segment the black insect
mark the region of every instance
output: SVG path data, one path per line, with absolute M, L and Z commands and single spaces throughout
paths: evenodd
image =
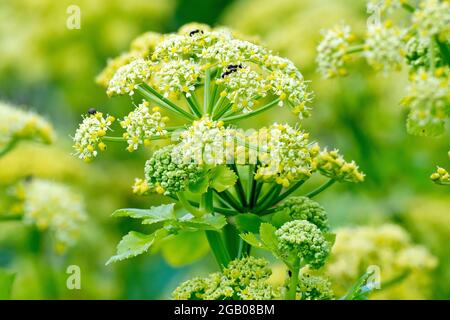
M 191 31 L 190 30 L 189 36 L 191 36 L 191 37 L 198 33 L 201 34 L 205 33 L 202 31 L 204 30 L 196 29 Z
M 242 64 L 236 65 L 231 64 L 227 66 L 227 72 L 226 70 L 223 74 L 222 72 L 221 78 L 225 78 L 224 77 L 229 75 L 238 70 L 238 68 L 243 68 Z
M 97 113 L 97 110 L 94 108 L 89 108 L 87 112 L 89 115 L 93 115 Z

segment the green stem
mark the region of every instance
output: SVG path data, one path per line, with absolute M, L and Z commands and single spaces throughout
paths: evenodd
M 296 300 L 296 295 L 299 278 L 300 262 L 298 258 L 296 262 L 295 262 L 291 271 L 290 281 L 289 284 L 289 288 L 286 294 L 286 299 L 289 300 Z
M 144 83 L 137 86 L 136 89 L 143 97 L 156 103 L 170 111 L 186 119 L 194 121 L 195 117 L 178 106 L 169 100 L 164 97 L 154 89 L 150 86 Z
M 241 206 L 234 198 L 227 189 L 225 191 L 218 193 L 220 192 L 215 191 L 218 196 L 229 205 L 233 208 L 240 213 L 244 212 L 244 210 Z
M 253 210 L 253 211 L 258 213 L 263 211 L 270 207 L 273 202 L 279 195 L 282 189 L 282 185 L 275 184 L 264 196 L 262 200 L 257 205 L 255 210 Z
M 239 236 L 239 232 L 235 226 L 229 223 L 227 223 L 223 229 L 223 232 L 226 246 L 232 260 L 236 259 L 238 257 L 241 244 L 240 242 L 241 238 Z
M 18 140 L 17 139 L 13 139 L 8 143 L 6 147 L 1 150 L 0 151 L 0 157 L 4 156 L 5 155 L 9 152 L 18 144 Z
M 319 194 L 328 188 L 336 182 L 336 180 L 332 179 L 330 179 L 330 180 L 322 185 L 316 189 L 310 192 L 305 195 L 306 197 L 311 198 Z
M 182 206 L 186 209 L 193 215 L 196 217 L 200 217 L 204 215 L 205 212 L 200 209 L 200 210 L 192 205 L 190 203 L 183 192 L 177 192 L 178 201 L 179 201 Z
M 2 214 L 1 216 L 0 214 L 0 222 L 11 221 L 18 221 L 22 220 L 22 217 L 23 216 L 14 214 L 15 215 L 10 214 L 6 215 Z
M 126 142 L 126 139 L 122 137 L 108 136 L 104 136 L 101 138 L 103 141 L 116 142 Z
M 212 82 L 212 88 L 213 86 L 212 93 L 211 98 L 210 98 L 208 106 L 208 114 L 212 114 L 214 110 L 213 109 L 216 100 L 218 88 L 219 87 L 215 82 Z
M 305 180 L 300 180 L 297 182 L 287 190 L 280 195 L 275 201 L 275 202 L 271 204 L 274 205 L 285 199 L 288 196 L 294 192 L 307 181 Z
M 278 98 L 274 100 L 261 107 L 256 110 L 250 112 L 224 118 L 222 120 L 226 122 L 230 122 L 240 120 L 246 119 L 259 114 L 269 109 L 278 103 L 281 100 Z
M 205 233 L 210 246 L 212 251 L 221 270 L 228 265 L 231 259 L 228 251 L 224 243 L 221 233 L 217 231 L 207 230 Z M 202 195 L 202 203 L 204 203 L 206 212 L 214 214 L 213 209 L 214 211 L 213 204 L 213 195 L 212 190 L 208 190 L 207 192 Z
M 210 100 L 209 102 L 210 96 L 210 90 L 211 74 L 211 70 L 207 68 L 205 76 L 204 91 L 204 103 L 203 107 L 205 115 L 206 114 L 208 114 L 209 106 Z
M 236 193 L 237 193 L 240 200 L 242 208 L 243 207 L 247 207 L 247 203 L 244 189 L 239 174 L 237 166 L 234 163 L 230 165 L 230 166 L 235 173 L 237 177 L 237 180 L 235 185 Z
M 402 8 L 403 8 L 408 11 L 412 13 L 416 10 L 415 7 L 405 2 L 401 4 Z
M 192 113 L 199 118 L 201 117 L 201 113 L 199 107 L 196 103 L 195 99 L 193 99 L 193 94 L 189 97 L 188 97 L 185 95 L 184 94 L 186 101 L 187 101 Z
M 358 45 L 356 45 L 351 47 L 344 52 L 347 54 L 349 54 L 361 52 L 364 50 L 364 45 L 362 44 Z
M 450 66 L 450 50 L 448 44 L 439 40 L 437 36 L 434 37 L 434 38 L 438 46 L 442 56 L 447 65 Z
M 220 119 L 223 115 L 229 111 L 231 110 L 229 109 L 232 105 L 231 101 L 230 103 L 229 101 L 228 103 L 221 106 L 220 111 L 214 117 L 215 120 Z

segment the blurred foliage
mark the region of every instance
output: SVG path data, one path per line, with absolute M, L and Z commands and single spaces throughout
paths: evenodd
M 170 265 L 160 256 L 144 256 L 109 267 L 104 266 L 120 236 L 130 229 L 130 220 L 109 218 L 116 208 L 137 207 L 145 208 L 162 203 L 158 197 L 135 197 L 130 190 L 134 177 L 142 176 L 141 169 L 149 153 L 147 148 L 126 159 L 117 155 L 126 145 L 112 146 L 110 154 L 100 163 L 86 165 L 71 156 L 69 132 L 73 133 L 82 113 L 92 106 L 119 115 L 128 113 L 126 99 L 108 100 L 103 89 L 95 85 L 95 76 L 106 66 L 107 59 L 126 51 L 131 40 L 146 31 L 173 31 L 186 22 L 194 21 L 230 26 L 245 34 L 260 37 L 262 42 L 295 62 L 315 92 L 314 119 L 304 121 L 304 127 L 325 144 L 338 146 L 348 157 L 356 160 L 367 175 L 366 182 L 356 189 L 349 185 L 335 186 L 323 199 L 333 227 L 361 224 L 378 224 L 392 221 L 401 225 L 411 234 L 413 242 L 425 245 L 439 261 L 424 285 L 432 298 L 450 298 L 450 260 L 445 245 L 450 239 L 450 207 L 448 189 L 431 184 L 428 178 L 434 165 L 447 162 L 448 140 L 408 136 L 404 126 L 406 113 L 398 104 L 405 86 L 405 74 L 392 75 L 388 78 L 378 75 L 357 63 L 352 64 L 349 77 L 323 81 L 315 71 L 315 48 L 320 39 L 320 30 L 330 27 L 344 19 L 356 29 L 365 24 L 365 1 L 327 0 L 213 0 L 140 0 L 118 1 L 85 0 L 67 1 L 0 0 L 0 99 L 27 105 L 50 118 L 59 132 L 57 143 L 51 147 L 22 142 L 14 151 L 0 159 L 0 199 L 12 183 L 28 175 L 69 184 L 85 198 L 88 218 L 77 246 L 60 256 L 54 253 L 47 237 L 36 229 L 16 221 L 0 222 L 0 267 L 16 272 L 11 298 L 21 299 L 58 298 L 78 299 L 123 298 L 127 299 L 140 298 L 149 299 L 168 297 L 177 284 L 194 274 L 210 272 L 213 264 L 210 254 L 198 263 L 180 268 L 190 256 L 190 247 L 194 246 L 198 257 L 205 254 L 205 242 L 200 237 L 180 235 L 180 240 L 164 244 L 161 252 Z M 80 266 L 82 275 L 82 290 L 66 290 L 66 267 L 72 264 Z M 68 4 L 78 4 L 81 10 L 81 30 L 66 29 Z M 263 123 L 287 120 L 287 111 L 251 119 Z M 424 298 L 425 295 L 399 293 L 401 289 L 393 287 L 391 298 Z M 284 277 L 284 272 L 274 272 L 273 277 Z M 0 212 L 5 204 L 0 200 Z

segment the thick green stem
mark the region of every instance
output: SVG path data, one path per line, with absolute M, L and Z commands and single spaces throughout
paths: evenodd
M 292 186 L 284 192 L 276 199 L 274 203 L 270 204 L 273 205 L 274 205 L 285 199 L 288 196 L 294 192 L 307 181 L 305 180 L 301 180 L 297 182 Z
M 217 231 L 209 230 L 205 231 L 207 239 L 212 251 L 221 270 L 228 265 L 231 259 L 228 251 L 224 243 L 221 233 Z M 214 214 L 213 209 L 214 211 L 213 204 L 213 195 L 212 190 L 208 190 L 205 194 L 202 195 L 202 200 L 201 202 L 205 207 L 206 212 L 209 213 Z
M 226 246 L 232 260 L 237 258 L 239 254 L 239 250 L 241 245 L 240 241 L 241 239 L 239 236 L 239 232 L 235 226 L 229 223 L 223 228 L 223 232 Z
M 322 185 L 316 189 L 306 194 L 305 196 L 311 198 L 319 194 L 328 188 L 336 182 L 336 180 L 332 179 L 330 179 L 330 180 Z
M 220 192 L 216 192 L 216 194 L 224 201 L 239 213 L 241 213 L 245 211 L 243 207 L 238 203 L 230 193 L 228 190 L 218 193 Z
M 282 189 L 282 185 L 274 184 L 271 189 L 269 189 L 262 199 L 257 205 L 255 209 L 251 211 L 253 211 L 257 213 L 261 212 L 265 210 L 270 207 L 273 202 L 279 195 Z
M 138 92 L 145 98 L 154 102 L 168 110 L 188 120 L 194 120 L 195 118 L 194 116 L 184 110 L 183 109 L 164 97 L 154 89 L 150 86 L 146 84 L 141 84 L 136 87 L 137 92 Z
M 192 113 L 196 116 L 200 118 L 201 117 L 201 113 L 200 108 L 197 104 L 195 98 L 194 100 L 193 95 L 189 96 L 190 97 L 185 96 L 186 100 L 187 101 Z
M 231 164 L 230 166 L 235 173 L 238 178 L 235 185 L 236 192 L 238 195 L 242 207 L 247 207 L 247 203 L 244 189 L 240 178 L 238 169 L 236 165 L 237 164 Z
M 183 192 L 178 192 L 177 194 L 178 200 L 184 208 L 188 210 L 191 214 L 197 217 L 200 217 L 204 215 L 206 213 L 202 210 L 197 208 L 190 204 L 190 203 Z
M 289 286 L 288 290 L 286 294 L 286 299 L 289 300 L 296 300 L 296 295 L 299 278 L 300 262 L 298 258 L 297 260 L 293 266 L 290 277 Z

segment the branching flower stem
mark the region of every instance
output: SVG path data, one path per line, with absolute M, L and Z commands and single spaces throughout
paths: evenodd
M 330 179 L 330 180 L 322 185 L 316 189 L 310 192 L 305 195 L 307 197 L 312 198 L 317 195 L 319 194 L 328 188 L 336 182 L 336 180 L 332 179 Z
M 231 122 L 239 120 L 243 120 L 259 114 L 265 111 L 266 111 L 276 105 L 277 105 L 280 100 L 279 98 L 273 100 L 265 105 L 253 111 L 247 113 L 239 114 L 234 116 L 226 117 L 222 119 L 225 122 Z

